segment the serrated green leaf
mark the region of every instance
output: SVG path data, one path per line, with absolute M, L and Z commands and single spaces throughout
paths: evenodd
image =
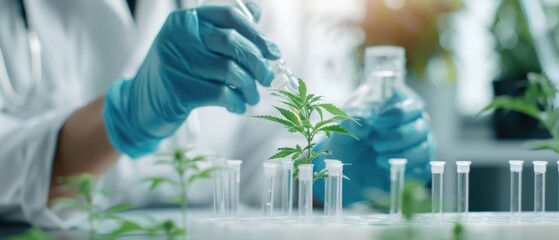
M 522 99 L 512 97 L 508 96 L 502 96 L 496 98 L 488 105 L 481 110 L 476 117 L 485 112 L 496 109 L 501 109 L 517 111 L 537 119 L 539 119 L 540 112 L 536 104 L 526 102 Z
M 329 103 L 321 103 L 323 104 L 318 104 L 317 106 L 327 111 L 333 115 L 338 117 L 342 117 L 347 119 L 351 118 L 345 112 L 334 105 Z
M 195 181 L 193 180 L 202 179 L 208 179 L 212 177 L 213 175 L 211 174 L 215 172 L 215 171 L 223 169 L 222 167 L 214 166 L 212 167 L 206 168 L 203 170 L 195 174 L 191 175 L 187 181 L 188 184 L 191 184 Z
M 307 87 L 305 83 L 302 79 L 299 79 L 299 94 L 301 99 L 305 99 L 307 95 Z
M 257 115 L 259 116 L 254 116 L 254 117 L 270 121 L 278 123 L 286 127 L 290 127 L 294 124 L 293 123 L 287 120 L 273 116 L 269 115 Z
M 301 109 L 303 106 L 303 99 L 300 98 L 300 96 L 298 96 L 290 92 L 282 90 L 278 90 L 279 94 L 275 96 L 278 96 L 287 101 L 288 101 L 297 106 L 296 109 Z
M 284 158 L 289 156 L 292 154 L 297 152 L 298 150 L 294 148 L 284 147 L 286 148 L 279 148 L 277 152 L 272 156 L 267 159 L 275 159 Z
M 339 125 L 329 125 L 319 129 L 318 131 L 322 131 L 324 132 L 328 131 L 335 132 L 345 135 L 349 136 L 357 140 L 359 140 L 359 138 L 349 131 L 343 127 Z
M 556 152 L 554 153 L 559 153 L 559 140 L 555 139 L 551 139 L 549 140 L 534 140 L 527 142 L 529 149 L 534 150 L 550 150 Z
M 299 125 L 300 123 L 300 121 L 298 117 L 291 111 L 283 108 L 278 107 L 274 107 L 275 109 L 279 111 L 281 115 L 287 119 L 287 120 L 296 125 Z
M 319 172 L 314 172 L 313 177 L 313 182 L 318 180 L 323 179 L 328 177 L 328 173 L 326 169 L 324 169 Z
M 320 117 L 320 121 L 323 121 L 324 120 L 324 116 L 323 112 L 321 108 L 318 107 L 316 108 L 315 109 L 319 115 Z

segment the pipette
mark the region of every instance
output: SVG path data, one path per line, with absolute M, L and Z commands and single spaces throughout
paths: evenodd
M 271 65 L 275 74 L 275 78 L 272 82 L 271 85 L 272 89 L 285 90 L 292 92 L 298 92 L 298 79 L 293 73 L 284 60 L 281 58 L 277 60 L 269 62 Z M 236 4 L 241 11 L 251 22 L 256 23 L 256 20 L 250 11 L 246 6 L 243 0 L 236 0 Z

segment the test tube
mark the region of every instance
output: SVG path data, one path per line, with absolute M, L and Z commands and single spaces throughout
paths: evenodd
M 402 200 L 404 181 L 405 167 L 407 163 L 407 159 L 389 159 L 390 169 L 390 175 L 391 187 L 390 193 L 391 197 L 390 198 L 391 202 L 390 207 L 390 215 L 396 216 L 401 214 Z
M 228 211 L 228 199 L 227 184 L 228 180 L 227 175 L 228 177 L 228 171 L 225 159 L 221 158 L 213 158 L 213 166 L 219 168 L 215 170 L 214 185 L 214 211 L 217 218 L 223 218 L 227 217 Z
M 520 216 L 521 211 L 522 184 L 521 186 L 522 180 L 522 173 L 523 165 L 524 161 L 520 160 L 509 160 L 510 170 L 510 207 L 511 217 L 518 219 Z
M 331 217 L 335 221 L 340 221 L 342 216 L 342 194 L 343 164 L 339 161 L 334 160 L 326 165 L 328 177 L 326 179 L 327 183 L 327 187 L 325 193 L 325 199 L 330 198 L 325 206 L 325 212 L 326 216 Z
M 242 161 L 240 160 L 227 160 L 227 164 L 229 172 L 229 177 L 228 181 L 229 187 L 228 191 L 229 193 L 229 206 L 228 208 L 229 212 L 228 217 L 232 217 L 236 216 L 238 208 L 239 202 L 239 196 L 240 176 L 240 172 Z
M 282 166 L 281 171 L 281 181 L 282 179 L 281 188 L 281 194 L 282 216 L 291 216 L 293 201 L 293 161 L 290 159 L 283 159 L 281 162 Z
M 275 182 L 276 170 L 278 164 L 270 162 L 263 162 L 264 172 L 264 178 L 265 176 L 264 185 L 265 185 L 263 199 L 262 208 L 263 212 L 263 216 L 267 217 L 271 217 L 273 214 L 274 187 Z
M 324 187 L 325 187 L 324 192 L 325 193 L 324 200 L 324 212 L 326 216 L 329 216 L 330 215 L 329 211 L 333 208 L 330 207 L 330 203 L 332 202 L 331 198 L 332 200 L 331 192 L 329 191 L 332 187 L 331 188 L 332 182 L 328 180 L 330 179 L 326 177 Z M 324 159 L 325 167 L 326 170 L 328 170 L 329 164 L 334 163 L 332 162 L 337 162 L 341 163 L 341 161 L 332 159 Z
M 312 206 L 313 200 L 312 196 L 313 174 L 313 164 L 302 164 L 298 166 L 299 191 L 298 193 L 299 197 L 298 202 L 298 206 L 299 216 L 305 219 L 310 219 L 312 216 Z
M 443 178 L 445 162 L 443 161 L 430 161 L 432 176 L 432 212 L 437 218 L 441 218 L 443 210 Z
M 457 212 L 460 213 L 467 214 L 469 210 L 469 176 L 471 161 L 456 161 L 458 177 L 457 198 Z
M 547 161 L 533 161 L 534 171 L 534 211 L 537 217 L 543 217 L 543 213 L 545 212 L 545 177 Z

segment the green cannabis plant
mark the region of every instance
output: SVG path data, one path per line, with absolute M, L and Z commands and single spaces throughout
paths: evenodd
M 323 97 L 307 92 L 307 87 L 304 81 L 299 79 L 299 85 L 298 92 L 294 93 L 283 90 L 273 90 L 272 95 L 280 99 L 278 101 L 283 106 L 273 106 L 282 116 L 260 115 L 254 117 L 277 123 L 286 128 L 288 132 L 298 134 L 305 139 L 306 145 L 302 146 L 286 147 L 279 148 L 269 159 L 291 158 L 294 162 L 294 177 L 297 177 L 297 167 L 301 164 L 311 164 L 316 157 L 332 154 L 331 150 L 315 150 L 316 142 L 316 137 L 320 134 L 330 137 L 332 133 L 340 133 L 358 139 L 355 135 L 339 124 L 345 120 L 356 121 L 339 108 L 332 104 L 322 102 Z M 315 180 L 326 177 L 326 173 L 324 171 L 313 174 Z M 329 119 L 326 117 L 325 113 L 332 115 Z
M 168 184 L 177 189 L 178 195 L 173 198 L 174 202 L 180 205 L 181 211 L 182 229 L 177 229 L 175 225 L 169 225 L 172 223 L 166 222 L 160 225 L 161 229 L 168 235 L 175 235 L 182 232 L 182 234 L 186 239 L 187 233 L 187 197 L 188 187 L 192 185 L 192 183 L 199 179 L 206 179 L 211 178 L 213 172 L 219 169 L 219 167 L 200 168 L 199 163 L 206 160 L 206 156 L 202 155 L 199 155 L 191 157 L 187 154 L 190 149 L 180 148 L 180 147 L 171 152 L 165 152 L 157 154 L 166 158 L 155 162 L 156 165 L 163 165 L 172 169 L 175 174 L 174 177 L 159 176 L 146 178 L 145 181 L 150 183 L 150 189 L 154 190 L 155 189 L 162 184 Z
M 95 196 L 102 195 L 108 195 L 108 190 L 97 188 L 95 179 L 91 174 L 85 173 L 74 176 L 66 177 L 60 179 L 61 187 L 61 191 L 72 193 L 74 197 L 57 200 L 54 205 L 56 206 L 69 209 L 77 210 L 85 213 L 87 217 L 90 239 L 99 239 L 114 238 L 118 237 L 118 234 L 108 233 L 104 236 L 98 235 L 98 225 L 104 221 L 113 221 L 119 223 L 119 232 L 124 233 L 128 228 L 122 226 L 138 225 L 117 215 L 119 213 L 131 209 L 133 205 L 125 203 L 115 205 L 103 211 L 99 206 L 96 206 L 93 202 Z
M 551 150 L 559 154 L 559 129 L 557 125 L 559 120 L 559 112 L 554 103 L 557 96 L 557 86 L 545 75 L 533 73 L 528 74 L 527 88 L 524 94 L 518 97 L 504 96 L 496 97 L 491 103 L 481 110 L 478 116 L 483 113 L 493 110 L 500 109 L 519 112 L 534 118 L 538 120 L 549 132 L 552 138 L 545 140 L 533 140 L 528 142 L 530 150 Z

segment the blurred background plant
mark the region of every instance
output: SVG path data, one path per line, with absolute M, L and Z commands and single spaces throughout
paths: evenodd
M 426 79 L 426 70 L 430 61 L 436 58 L 440 58 L 444 60 L 446 67 L 449 82 L 453 82 L 456 78 L 456 69 L 453 55 L 453 51 L 450 43 L 453 32 L 450 19 L 451 14 L 461 9 L 463 6 L 462 0 L 427 0 L 417 1 L 395 0 L 366 0 L 366 7 L 365 20 L 358 24 L 363 31 L 364 35 L 364 40 L 361 46 L 361 51 L 368 46 L 377 45 L 396 45 L 404 47 L 406 50 L 408 70 L 418 78 L 424 80 Z
M 498 6 L 490 29 L 491 34 L 494 40 L 495 51 L 498 61 L 497 72 L 497 76 L 492 83 L 493 87 L 493 94 L 495 98 L 505 96 L 520 97 L 527 91 L 528 83 L 526 79 L 526 75 L 531 72 L 542 72 L 543 70 L 535 48 L 534 41 L 531 34 L 529 21 L 522 6 L 521 0 L 502 0 Z M 538 120 L 524 113 L 518 112 L 506 112 L 500 109 L 495 112 L 492 119 L 493 123 L 494 135 L 499 139 L 535 139 L 550 138 L 549 133 L 538 122 Z M 553 40 L 555 46 L 559 46 L 557 39 L 559 32 L 557 29 L 559 22 L 559 1 L 553 0 L 539 0 L 546 14 L 549 32 Z

